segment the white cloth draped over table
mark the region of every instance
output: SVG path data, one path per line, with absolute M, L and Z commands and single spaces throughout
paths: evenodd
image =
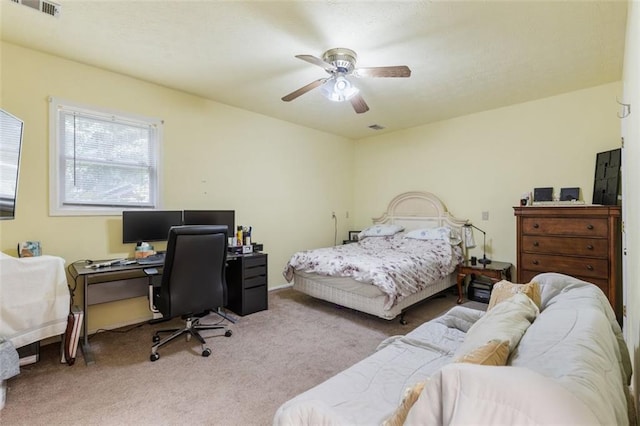
M 70 309 L 70 297 L 64 265 L 66 261 L 59 257 L 45 255 L 36 257 L 16 258 L 0 252 L 0 335 L 13 343 L 14 347 L 18 348 L 49 337 L 64 334 L 67 324 L 67 320 Z

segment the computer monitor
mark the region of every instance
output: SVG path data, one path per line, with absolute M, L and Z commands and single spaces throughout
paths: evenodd
M 184 225 L 226 225 L 228 228 L 228 235 L 233 235 L 235 230 L 235 210 L 184 210 L 183 215 L 183 221 Z
M 168 238 L 169 231 L 172 226 L 178 226 L 182 225 L 182 211 L 145 210 L 135 211 L 123 211 L 122 215 L 123 233 L 123 243 L 133 243 L 155 241 L 166 241 Z
M 24 122 L 6 111 L 0 109 L 0 220 L 11 219 L 15 219 L 15 212 L 21 150 Z

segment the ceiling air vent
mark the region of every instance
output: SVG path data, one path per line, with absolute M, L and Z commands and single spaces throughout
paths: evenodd
M 376 130 L 381 130 L 385 128 L 385 127 L 382 126 L 377 124 L 371 124 L 373 125 L 367 126 L 371 129 Z
M 55 17 L 59 17 L 61 10 L 61 6 L 54 2 L 46 0 L 12 0 L 13 2 L 21 4 L 37 10 L 41 12 Z

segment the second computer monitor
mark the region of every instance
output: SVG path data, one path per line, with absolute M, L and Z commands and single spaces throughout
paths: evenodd
M 182 212 L 178 210 L 176 211 L 152 210 L 122 211 L 123 243 L 133 243 L 157 241 L 165 241 L 168 239 L 169 229 L 173 226 L 180 226 L 182 222 Z
M 226 225 L 228 228 L 228 235 L 233 235 L 235 228 L 235 210 L 183 210 L 183 221 L 184 225 Z

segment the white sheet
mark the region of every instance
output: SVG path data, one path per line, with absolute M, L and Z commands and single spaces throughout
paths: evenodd
M 36 257 L 22 258 L 15 258 L 0 252 L 0 335 L 11 341 L 16 348 L 53 336 L 63 334 L 66 328 L 67 318 L 70 308 L 70 296 L 64 267 L 65 261 L 59 257 L 45 255 Z

